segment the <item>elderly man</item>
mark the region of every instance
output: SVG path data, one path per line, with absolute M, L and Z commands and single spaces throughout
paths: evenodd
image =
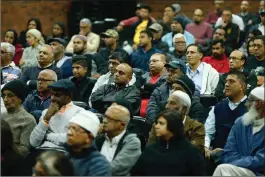
M 133 85 L 129 85 L 130 82 L 132 78 L 133 72 L 131 67 L 127 64 L 123 63 L 124 64 L 121 64 L 116 67 L 116 71 L 114 75 L 114 83 L 108 84 L 103 85 L 92 94 L 91 97 L 92 108 L 96 109 L 98 111 L 103 114 L 110 105 L 114 102 L 116 96 L 117 97 L 121 97 L 125 99 L 130 102 L 134 111 L 134 115 L 138 115 L 139 114 L 140 104 L 140 91 Z
M 21 70 L 18 68 L 12 60 L 15 54 L 15 48 L 13 45 L 6 42 L 2 42 L 1 45 L 1 69 L 3 76 L 3 78 L 1 78 L 3 83 L 6 83 L 15 79 L 19 78 L 21 74 Z
M 204 19 L 204 14 L 202 10 L 200 9 L 196 9 L 195 11 L 194 9 L 193 19 L 194 23 L 187 24 L 186 28 L 185 29 L 192 34 L 195 38 L 195 42 L 196 44 L 205 45 L 207 40 L 211 38 L 212 38 L 213 33 L 212 26 L 209 24 L 203 21 Z
M 1 119 L 5 120 L 9 125 L 10 126 L 13 137 L 13 146 L 16 152 L 23 156 L 27 156 L 29 154 L 30 146 L 29 138 L 32 131 L 36 125 L 36 122 L 33 116 L 28 113 L 23 107 L 22 104 L 25 98 L 27 92 L 27 88 L 25 84 L 18 80 L 15 80 L 8 83 L 2 88 L 1 92 L 1 96 L 3 99 L 4 104 L 6 108 L 7 112 L 1 114 Z
M 30 143 L 36 150 L 36 154 L 49 149 L 61 151 L 65 151 L 65 147 L 63 145 L 66 141 L 66 137 L 67 127 L 70 119 L 78 113 L 84 109 L 77 106 L 73 105 L 71 98 L 72 92 L 75 86 L 71 81 L 67 79 L 63 79 L 56 82 L 48 86 L 51 90 L 51 103 L 49 106 L 49 108 L 43 111 L 39 122 L 32 132 L 30 138 Z
M 56 67 L 61 69 L 62 74 L 62 78 L 67 78 L 73 75 L 71 68 L 72 64 L 71 61 L 71 57 L 67 56 L 65 56 L 65 48 L 67 44 L 67 43 L 64 39 L 58 38 L 52 38 L 48 40 L 47 43 L 52 47 L 54 56 L 54 63 L 56 66 Z
M 126 129 L 128 124 L 130 120 L 130 113 L 128 109 L 122 106 L 118 105 L 111 105 L 107 110 L 104 115 L 103 120 L 103 131 L 106 133 L 96 138 L 96 143 L 102 155 L 104 155 L 111 164 L 112 172 L 112 176 L 124 176 L 128 175 L 132 167 L 136 162 L 141 154 L 141 145 L 140 141 L 136 135 L 137 134 L 130 134 Z
M 94 144 L 94 140 L 96 137 L 100 126 L 100 122 L 97 116 L 93 113 L 89 111 L 82 110 L 75 115 L 69 120 L 69 124 L 67 132 L 67 144 L 69 148 L 69 153 L 66 154 L 70 159 L 74 167 L 75 175 L 78 176 L 111 176 L 111 169 L 110 165 L 104 156 L 100 154 Z
M 186 53 L 188 62 L 187 65 L 187 75 L 195 84 L 197 90 L 199 90 L 200 94 L 210 94 L 208 95 L 215 93 L 215 90 L 218 83 L 219 77 L 219 75 L 217 71 L 209 64 L 202 62 L 201 61 L 203 55 L 200 46 L 195 44 L 192 44 L 187 47 L 187 51 Z
M 148 104 L 146 112 L 146 117 L 151 125 L 155 120 L 156 117 L 161 110 L 163 110 L 163 105 L 165 105 L 167 99 L 171 90 L 172 90 L 172 85 L 174 80 L 183 75 L 186 73 L 186 66 L 184 62 L 177 60 L 175 60 L 170 63 L 165 65 L 165 66 L 167 70 L 166 82 L 160 86 L 154 89 L 149 101 Z
M 264 86 L 262 87 L 257 87 L 251 91 L 251 92 L 246 103 L 248 110 L 243 116 L 237 119 L 228 137 L 222 156 L 221 160 L 223 164 L 219 165 L 212 176 L 247 176 L 264 175 L 264 117 Z
M 167 106 L 166 104 L 166 109 L 178 111 L 181 115 L 182 120 L 184 125 L 184 133 L 185 135 L 191 143 L 192 144 L 198 148 L 203 154 L 204 152 L 204 146 L 205 130 L 203 124 L 195 120 L 193 120 L 192 116 L 191 118 L 186 114 L 188 114 L 191 107 L 191 100 L 188 94 L 182 91 L 179 90 L 175 91 L 169 96 Z M 153 142 L 155 139 L 155 134 L 154 127 L 151 131 L 151 135 L 149 139 L 149 143 Z
M 73 41 L 74 49 L 73 48 L 74 55 L 82 55 L 86 57 L 87 57 L 88 67 L 88 71 L 89 71 L 87 76 L 90 76 L 96 78 L 100 77 L 100 75 L 105 74 L 107 71 L 107 62 L 100 54 L 96 53 L 87 52 L 86 49 L 87 48 L 86 43 L 87 40 L 85 36 L 81 35 L 75 35 L 77 36 L 73 37 Z
M 174 51 L 174 45 L 172 41 L 175 34 L 180 33 L 184 35 L 185 36 L 187 45 L 194 44 L 195 42 L 194 36 L 189 32 L 185 30 L 185 26 L 183 21 L 180 18 L 182 17 L 175 17 L 172 22 L 171 25 L 171 31 L 172 32 L 168 33 L 162 37 L 162 41 L 167 43 L 169 47 L 169 51 L 171 52 Z
M 50 104 L 51 100 L 51 93 L 49 87 L 48 89 L 48 85 L 53 83 L 57 81 L 57 77 L 56 73 L 52 70 L 48 69 L 44 69 L 46 70 L 43 70 L 39 73 L 37 81 L 37 90 L 34 90 L 33 93 L 29 94 L 23 104 L 25 110 L 34 116 L 37 122 L 38 123 L 42 113 L 42 111 L 48 108 Z
M 86 41 L 86 51 L 89 52 L 97 52 L 97 50 L 99 46 L 100 42 L 100 38 L 99 35 L 96 34 L 91 31 L 92 25 L 92 24 L 90 20 L 86 18 L 84 18 L 80 20 L 80 30 L 79 35 L 81 35 L 85 36 L 87 40 Z M 66 52 L 73 53 L 74 51 L 74 45 L 73 41 L 75 37 L 75 35 L 74 35 L 69 43 L 66 48 Z
M 175 34 L 173 38 L 174 48 L 175 48 L 174 51 L 170 52 L 170 53 L 172 56 L 172 60 L 178 59 L 179 60 L 183 60 L 183 62 L 187 63 L 186 52 L 186 48 L 187 46 L 186 42 L 186 38 L 183 34 L 179 33 Z
M 247 78 L 247 82 L 246 95 L 249 95 L 250 91 L 254 89 L 257 85 L 257 77 L 254 72 L 249 72 L 244 68 L 246 61 L 246 57 L 243 51 L 236 50 L 232 52 L 229 57 L 229 70 L 232 71 L 236 71 L 243 72 Z M 225 80 L 228 74 L 229 73 L 224 74 L 220 74 L 220 75 L 217 87 L 214 95 L 216 96 L 218 100 L 221 100 L 226 97 L 225 96 L 224 90 L 225 84 Z
M 117 31 L 113 29 L 108 29 L 107 31 L 101 34 L 101 36 L 104 41 L 106 47 L 101 49 L 100 48 L 99 54 L 107 61 L 109 60 L 109 56 L 114 52 L 119 52 L 124 54 L 122 55 L 125 55 L 127 59 L 129 59 L 129 55 L 128 54 L 124 49 L 120 48 L 118 43 L 119 35 Z
M 50 69 L 56 72 L 58 79 L 62 78 L 61 77 L 61 73 L 60 69 L 55 66 L 53 62 L 54 60 L 54 56 L 52 47 L 50 45 L 44 44 L 46 45 L 42 45 L 42 46 L 40 49 L 38 62 L 38 66 L 32 67 L 30 67 L 25 70 L 20 78 L 20 80 L 28 85 L 32 83 L 36 83 L 38 75 L 41 71 L 46 69 Z

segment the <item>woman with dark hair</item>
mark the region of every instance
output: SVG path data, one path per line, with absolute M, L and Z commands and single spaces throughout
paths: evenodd
M 186 140 L 184 136 L 184 126 L 180 115 L 177 111 L 166 110 L 158 115 L 156 119 L 156 124 L 155 128 L 156 136 L 159 137 L 159 140 L 148 146 L 147 146 L 131 171 L 131 175 L 140 176 L 153 176 L 151 175 L 160 176 L 195 176 L 206 175 L 206 167 L 204 159 L 198 149 Z
M 13 144 L 13 138 L 11 130 L 9 125 L 5 120 L 1 119 L 1 176 L 19 176 L 24 175 L 22 171 L 21 165 L 24 159 L 24 158 L 17 153 L 13 148 L 12 146 Z
M 8 29 L 5 33 L 4 42 L 7 42 L 11 44 L 15 47 L 15 54 L 13 58 L 14 63 L 18 66 L 19 66 L 19 62 L 23 54 L 23 49 L 21 44 L 17 44 L 18 36 L 17 37 L 17 32 L 13 29 Z
M 46 151 L 41 154 L 36 160 L 36 163 L 33 169 L 33 176 L 73 176 L 74 174 L 74 169 L 72 164 L 70 160 L 65 156 L 63 152 L 55 151 L 56 150 L 52 151 Z
M 47 38 L 47 42 L 49 39 L 56 38 L 61 38 L 68 42 L 69 42 L 69 38 L 70 37 L 66 36 L 66 28 L 64 23 L 60 22 L 55 22 L 57 23 L 54 23 L 52 31 L 52 35 L 48 37 Z
M 250 39 L 247 43 L 247 56 L 254 56 L 255 52 L 254 43 L 254 39 Z
M 27 29 L 23 31 L 20 32 L 19 41 L 19 43 L 23 45 L 24 48 L 29 46 L 29 45 L 26 40 L 26 34 L 28 30 L 32 29 L 36 29 L 42 33 L 42 31 L 41 23 L 39 19 L 37 18 L 31 18 L 30 20 L 29 18 L 27 25 Z M 45 36 L 42 34 L 42 35 L 45 40 Z

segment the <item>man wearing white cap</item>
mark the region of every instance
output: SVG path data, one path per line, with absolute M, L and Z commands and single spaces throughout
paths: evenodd
M 100 122 L 97 116 L 93 112 L 83 110 L 76 114 L 69 122 L 67 134 L 67 143 L 69 147 L 69 153 L 68 155 L 74 167 L 75 175 L 78 176 L 111 176 L 111 172 L 110 165 L 104 156 L 100 154 L 94 144 L 94 140 L 97 135 L 99 128 Z
M 204 146 L 205 130 L 203 124 L 191 118 L 186 114 L 188 114 L 191 107 L 191 100 L 189 95 L 182 91 L 178 90 L 176 91 L 175 91 L 169 96 L 167 106 L 166 104 L 166 109 L 177 111 L 181 114 L 181 116 L 184 126 L 184 134 L 191 144 L 192 144 L 199 149 L 202 154 L 204 154 Z M 151 131 L 149 139 L 149 144 L 153 142 L 156 138 L 155 139 L 155 134 L 154 125 Z
M 219 165 L 212 176 L 247 176 L 264 175 L 264 135 L 265 131 L 264 126 L 264 87 L 257 87 L 251 91 L 251 92 L 246 103 L 248 110 L 242 117 L 238 118 L 233 127 L 230 133 L 225 146 L 224 149 L 221 160 L 223 164 Z

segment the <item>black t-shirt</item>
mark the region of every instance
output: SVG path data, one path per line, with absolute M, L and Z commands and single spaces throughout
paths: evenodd
M 252 70 L 257 68 L 258 67 L 263 67 L 264 69 L 265 65 L 265 57 L 264 59 L 260 61 L 256 59 L 256 57 L 251 56 L 247 58 L 247 62 L 245 67 L 248 72 L 250 72 Z

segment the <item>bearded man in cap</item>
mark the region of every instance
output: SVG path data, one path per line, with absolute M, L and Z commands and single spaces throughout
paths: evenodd
M 56 82 L 48 86 L 51 90 L 51 103 L 48 109 L 44 110 L 38 124 L 34 129 L 31 134 L 30 139 L 30 144 L 35 148 L 37 153 L 47 150 L 51 150 L 65 151 L 63 145 L 66 141 L 67 128 L 69 120 L 75 115 L 82 110 L 84 110 L 83 108 L 73 105 L 72 100 L 72 91 L 74 90 L 75 86 L 73 82 L 67 79 L 63 79 Z
M 237 119 L 228 137 L 222 156 L 221 160 L 223 164 L 219 165 L 212 176 L 249 176 L 264 175 L 264 135 L 265 131 L 264 126 L 264 87 L 257 87 L 251 91 L 251 92 L 246 103 L 248 110 L 243 116 Z
M 13 146 L 16 152 L 23 156 L 24 156 L 28 155 L 30 147 L 29 138 L 32 131 L 36 125 L 36 123 L 35 118 L 31 115 L 23 108 L 22 104 L 26 96 L 27 90 L 27 88 L 25 84 L 18 80 L 15 80 L 8 83 L 2 88 L 1 92 L 4 104 L 6 108 L 7 112 L 2 114 L 1 113 L 1 118 L 6 121 L 9 125 L 11 129 L 13 137 Z
M 113 29 L 108 29 L 107 31 L 101 34 L 102 39 L 103 39 L 106 46 L 106 47 L 101 49 L 99 52 L 100 55 L 107 61 L 109 60 L 109 56 L 114 52 L 119 52 L 126 56 L 127 61 L 129 59 L 129 55 L 128 54 L 125 50 L 120 47 L 119 46 L 118 42 L 119 38 L 119 35 L 117 31 Z
M 67 143 L 69 152 L 67 155 L 70 159 L 74 167 L 75 175 L 78 176 L 111 176 L 111 169 L 110 165 L 104 156 L 100 154 L 95 145 L 94 140 L 96 137 L 99 129 L 100 123 L 99 119 L 93 112 L 83 110 L 78 113 L 72 117 L 69 122 L 67 133 Z

